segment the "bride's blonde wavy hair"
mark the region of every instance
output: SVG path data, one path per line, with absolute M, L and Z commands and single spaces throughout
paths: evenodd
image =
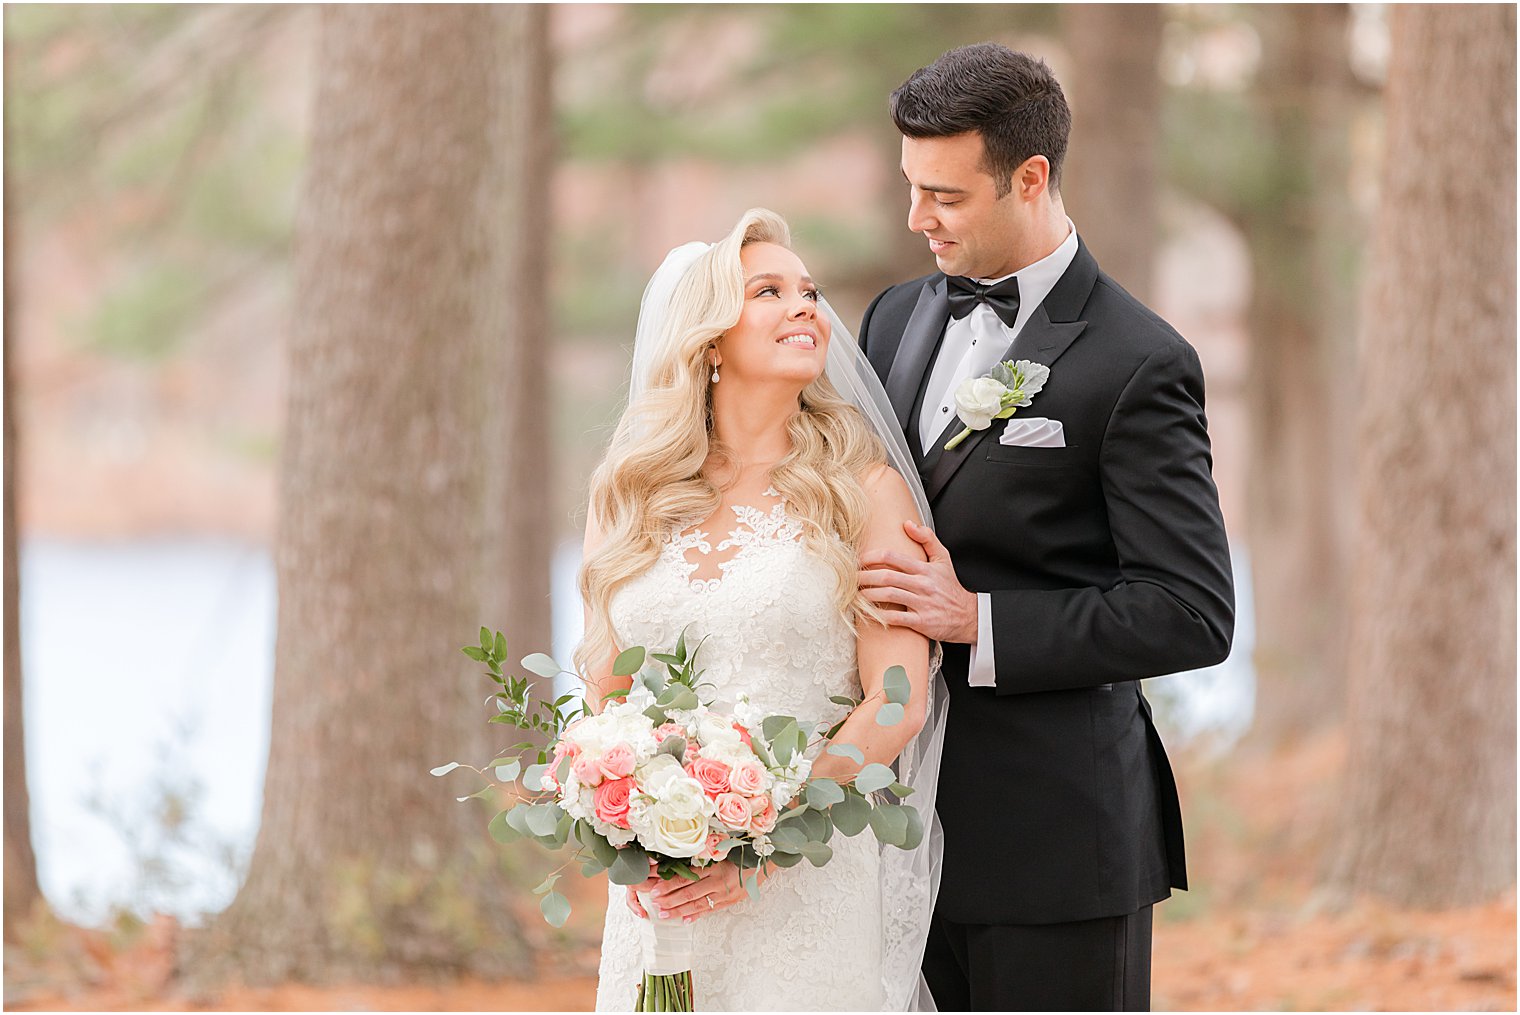
M 739 320 L 745 300 L 741 248 L 762 241 L 790 248 L 790 228 L 777 213 L 758 208 L 747 211 L 731 232 L 698 258 L 677 283 L 659 335 L 646 388 L 626 410 L 591 481 L 590 513 L 603 532 L 603 541 L 582 563 L 578 586 L 588 610 L 587 630 L 575 653 L 575 665 L 584 675 L 607 662 L 617 646 L 610 618 L 610 601 L 618 587 L 651 567 L 669 536 L 711 516 L 721 504 L 721 492 L 702 470 L 708 461 L 733 462 L 733 455 L 713 434 L 709 350 Z M 884 447 L 858 411 L 821 372 L 799 395 L 799 411 L 786 422 L 791 451 L 771 470 L 771 485 L 785 498 L 790 513 L 803 523 L 805 546 L 835 572 L 837 602 L 853 625 L 864 619 L 880 621 L 881 613 L 857 588 L 857 551 L 869 508 L 862 478 L 887 460 Z

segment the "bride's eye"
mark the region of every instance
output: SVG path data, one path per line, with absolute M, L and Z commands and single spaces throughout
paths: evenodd
M 820 291 L 816 288 L 811 288 L 803 291 L 803 296 L 816 302 L 821 298 Z
M 767 285 L 756 291 L 755 296 L 758 297 L 763 295 L 769 293 L 779 296 L 780 295 L 778 287 Z

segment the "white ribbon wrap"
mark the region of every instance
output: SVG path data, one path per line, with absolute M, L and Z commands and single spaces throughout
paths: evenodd
M 691 970 L 694 964 L 695 942 L 695 923 L 684 923 L 678 918 L 661 919 L 649 893 L 639 891 L 638 896 L 649 918 L 639 922 L 643 954 L 643 972 L 648 975 L 673 975 Z

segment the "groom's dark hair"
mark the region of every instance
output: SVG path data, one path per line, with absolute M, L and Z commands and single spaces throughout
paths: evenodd
M 1028 158 L 1041 154 L 1050 162 L 1049 187 L 1057 191 L 1072 119 L 1064 94 L 1052 71 L 1044 62 L 995 43 L 980 43 L 949 50 L 928 66 L 916 71 L 890 95 L 890 112 L 900 133 L 915 139 L 953 136 L 974 131 L 980 133 L 986 150 L 981 168 L 994 178 L 999 199 L 1011 191 L 1013 173 Z

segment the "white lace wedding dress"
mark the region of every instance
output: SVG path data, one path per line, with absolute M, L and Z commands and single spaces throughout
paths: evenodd
M 697 662 L 709 683 L 703 695 L 720 706 L 744 694 L 765 714 L 787 714 L 804 721 L 838 720 L 846 709 L 829 701 L 830 695 L 860 696 L 854 634 L 834 601 L 835 575 L 800 542 L 802 527 L 771 488 L 763 504 L 733 508 L 735 528 L 715 544 L 708 532 L 673 533 L 652 568 L 617 591 L 611 603 L 611 618 L 620 644 L 671 647 L 685 627 L 688 646 L 705 637 Z M 820 869 L 806 862 L 777 872 L 760 887 L 760 897 L 701 917 L 696 923 L 698 952 L 693 972 L 697 1010 L 873 1011 L 883 1009 L 882 922 L 878 845 L 871 833 L 850 837 L 834 834 L 832 860 Z M 626 889 L 612 884 L 603 938 L 597 1001 L 598 1011 L 631 1011 L 642 972 L 638 919 L 626 905 Z

